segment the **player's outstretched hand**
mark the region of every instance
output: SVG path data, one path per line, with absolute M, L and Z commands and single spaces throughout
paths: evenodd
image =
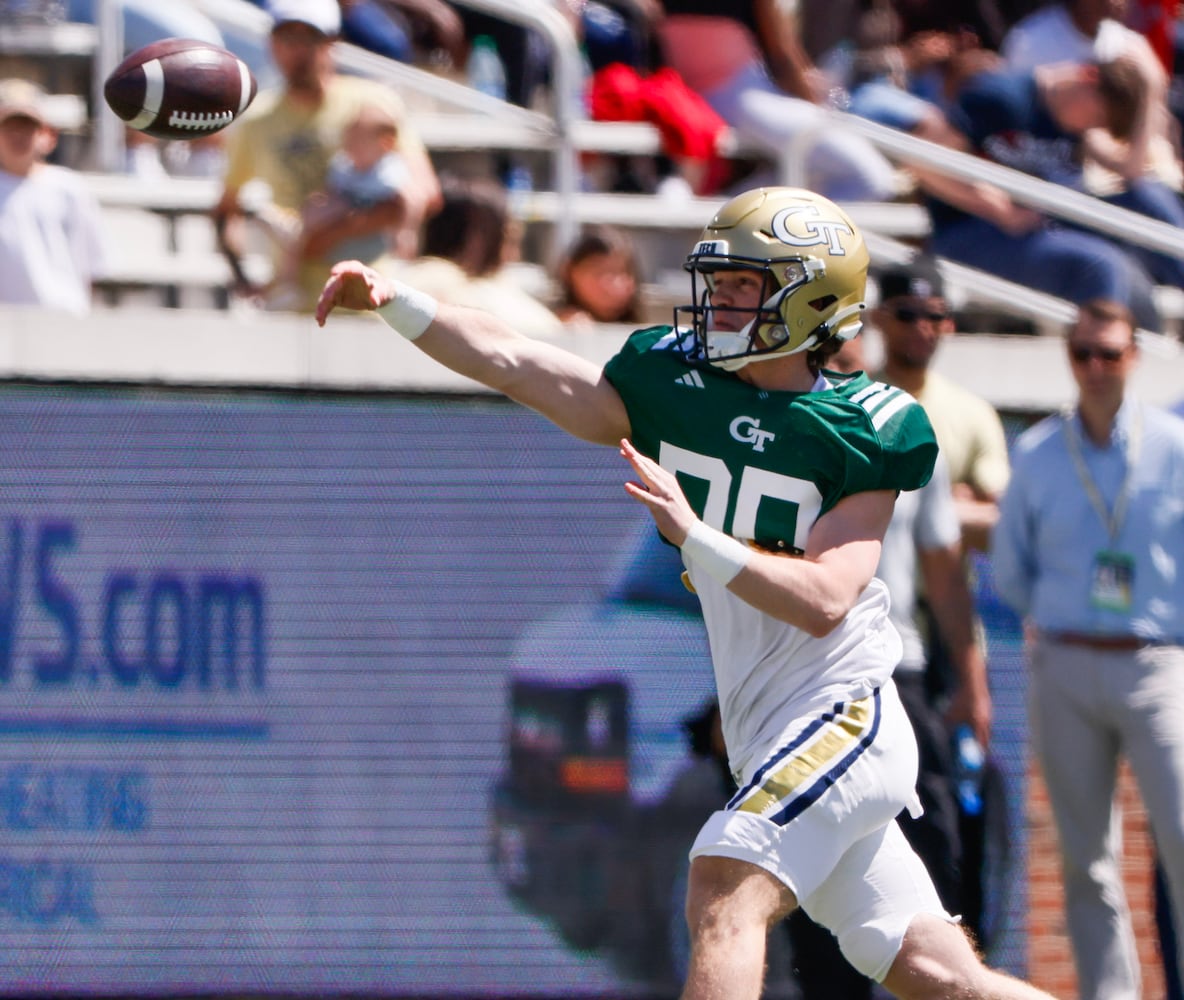
M 354 310 L 374 310 L 392 300 L 396 294 L 396 283 L 355 259 L 334 264 L 316 307 L 315 317 L 319 326 L 323 326 L 330 312 L 337 307 Z
M 637 451 L 627 439 L 620 441 L 620 453 L 631 465 L 641 480 L 641 484 L 630 482 L 625 483 L 626 491 L 648 509 L 662 535 L 673 544 L 681 546 L 698 518 L 687 501 L 675 476 L 649 458 Z

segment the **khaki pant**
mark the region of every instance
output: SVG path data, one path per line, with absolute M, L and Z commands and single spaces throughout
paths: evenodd
M 1120 757 L 1128 760 L 1147 809 L 1176 914 L 1184 913 L 1184 647 L 1152 646 L 1126 651 L 1092 649 L 1041 638 L 1031 647 L 1029 707 L 1034 749 L 1043 772 L 1060 841 L 1066 900 L 1066 919 L 1076 962 L 1081 1000 L 1138 1000 L 1140 994 L 1139 964 L 1120 869 L 1120 819 L 1114 800 Z

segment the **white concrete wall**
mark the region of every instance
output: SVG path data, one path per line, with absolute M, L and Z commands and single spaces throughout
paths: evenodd
M 323 330 L 310 317 L 262 312 L 181 310 L 145 308 L 99 309 L 83 320 L 50 311 L 0 306 L 0 380 L 36 380 L 418 392 L 485 392 L 483 387 L 443 369 L 370 315 L 335 315 Z M 1072 402 L 1074 390 L 1060 337 L 961 335 L 948 339 L 939 352 L 935 367 L 1003 409 L 1050 410 Z M 1184 350 L 1178 341 L 1157 338 L 1144 342 L 1143 359 L 1135 378 L 1136 392 L 1151 402 L 1169 406 L 1184 397 Z M 564 346 L 601 364 L 613 354 L 629 330 L 618 327 L 592 333 L 571 333 L 555 339 Z

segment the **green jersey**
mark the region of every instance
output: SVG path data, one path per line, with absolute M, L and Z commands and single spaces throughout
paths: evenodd
M 923 409 L 904 391 L 870 380 L 865 374 L 826 373 L 829 389 L 800 393 L 759 390 L 730 372 L 689 362 L 690 338 L 680 338 L 669 326 L 637 331 L 604 369 L 628 408 L 634 446 L 676 474 L 695 511 L 712 527 L 769 548 L 802 550 L 812 522 L 846 496 L 868 490 L 913 490 L 925 485 L 931 474 L 938 447 Z
M 692 338 L 667 326 L 636 331 L 604 370 L 626 405 L 634 446 L 676 475 L 695 512 L 710 526 L 773 551 L 803 551 L 812 524 L 847 496 L 869 490 L 916 490 L 929 480 L 937 454 L 936 440 L 922 407 L 906 392 L 871 380 L 864 374 L 827 373 L 810 392 L 763 391 L 728 372 L 694 361 Z M 688 570 L 703 607 L 712 652 L 726 740 L 734 769 L 741 773 L 748 758 L 763 759 L 759 740 L 820 704 L 869 692 L 889 679 L 901 653 L 900 640 L 887 618 L 887 590 L 874 579 L 841 626 L 825 637 L 815 638 L 748 605 L 691 564 Z

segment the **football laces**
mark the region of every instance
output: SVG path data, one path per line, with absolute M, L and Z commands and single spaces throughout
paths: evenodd
M 175 111 L 170 114 L 168 121 L 170 127 L 193 130 L 206 130 L 223 128 L 235 119 L 234 112 L 227 110 L 210 113 L 197 113 L 181 111 Z

